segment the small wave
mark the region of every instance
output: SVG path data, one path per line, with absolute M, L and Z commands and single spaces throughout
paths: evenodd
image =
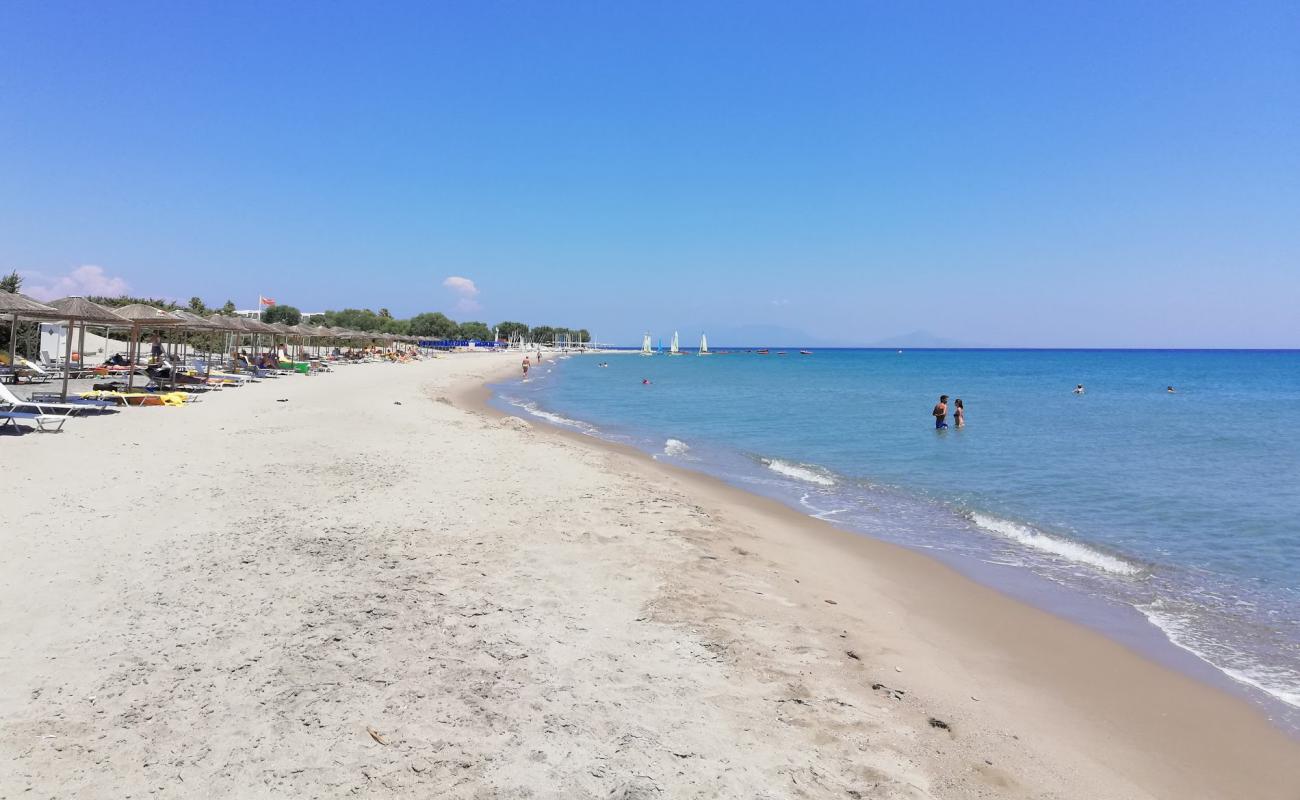
M 524 410 L 530 415 L 556 425 L 576 429 L 585 433 L 592 434 L 599 432 L 597 428 L 586 423 L 568 418 L 539 408 L 534 401 L 522 401 L 517 399 L 505 397 L 506 402 Z
M 1196 630 L 1177 614 L 1165 613 L 1163 601 L 1157 600 L 1150 605 L 1138 606 L 1138 610 L 1156 627 L 1162 631 L 1170 642 L 1214 667 L 1232 679 L 1255 688 L 1292 707 L 1300 708 L 1300 686 L 1294 673 L 1260 665 L 1243 665 L 1227 666 L 1200 647 L 1202 637 L 1197 634 Z
M 1125 560 L 1074 541 L 1050 535 L 1029 526 L 972 511 L 968 517 L 979 528 L 1031 548 L 1054 555 L 1069 561 L 1090 566 L 1111 574 L 1133 576 L 1142 573 L 1142 568 Z
M 763 464 L 772 471 L 785 476 L 806 482 L 828 487 L 836 485 L 836 481 L 824 472 L 813 466 L 787 462 L 776 459 L 762 459 Z
M 665 442 L 663 454 L 667 456 L 678 457 L 684 456 L 689 452 L 690 448 L 688 444 L 680 440 L 672 438 L 668 438 Z

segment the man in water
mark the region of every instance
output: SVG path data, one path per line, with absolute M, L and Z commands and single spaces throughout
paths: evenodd
M 1078 384 L 1072 392 L 1077 395 L 1081 395 L 1085 393 L 1085 389 L 1083 384 Z
M 935 426 L 936 430 L 949 428 L 946 422 L 948 395 L 941 395 L 938 402 L 932 411 L 935 421 Z
M 1171 394 L 1176 392 L 1175 388 L 1172 386 L 1167 386 L 1166 392 Z

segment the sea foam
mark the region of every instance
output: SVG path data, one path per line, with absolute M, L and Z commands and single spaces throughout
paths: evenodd
M 1224 652 L 1224 647 L 1212 641 L 1207 641 L 1190 620 L 1167 610 L 1163 601 L 1158 599 L 1151 604 L 1137 606 L 1138 610 L 1155 626 L 1161 630 L 1170 642 L 1214 667 L 1234 680 L 1253 687 L 1292 707 L 1300 708 L 1300 677 L 1291 671 L 1253 663 L 1253 659 L 1238 652 Z
M 1029 526 L 973 511 L 969 516 L 970 520 L 981 529 L 1031 548 L 1054 555 L 1065 560 L 1089 566 L 1114 575 L 1134 576 L 1143 572 L 1142 568 L 1125 560 L 1080 543 L 1045 533 Z
M 836 481 L 831 477 L 812 465 L 795 464 L 777 459 L 762 459 L 762 463 L 770 470 L 779 474 L 805 482 L 828 487 L 836 485 Z
M 590 424 L 568 418 L 542 409 L 534 401 L 524 401 L 506 397 L 506 401 L 515 406 L 524 410 L 530 415 L 556 425 L 574 429 L 590 434 L 599 433 L 598 429 Z
M 689 452 L 690 448 L 686 442 L 672 438 L 668 438 L 664 444 L 663 454 L 667 456 L 678 457 L 684 456 Z

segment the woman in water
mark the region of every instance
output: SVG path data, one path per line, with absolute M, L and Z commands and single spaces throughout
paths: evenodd
M 964 408 L 962 400 L 959 398 L 954 399 L 954 406 L 955 406 L 953 415 L 954 419 L 954 425 L 956 428 L 960 428 L 964 427 Z

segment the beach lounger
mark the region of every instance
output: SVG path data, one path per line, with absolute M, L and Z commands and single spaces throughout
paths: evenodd
M 84 392 L 80 396 L 87 399 L 112 400 L 124 405 L 141 406 L 184 406 L 187 396 L 185 392 L 175 392 L 163 394 L 144 392 L 124 392 L 101 390 L 97 391 Z
M 95 410 L 100 411 L 109 410 L 106 406 L 98 404 L 91 404 L 78 402 L 68 403 L 56 400 L 52 401 L 35 399 L 23 400 L 18 397 L 7 387 L 0 385 L 0 409 L 16 412 L 34 413 L 44 415 L 74 415 L 87 411 Z
M 115 411 L 120 404 L 106 401 L 87 399 L 74 396 L 63 400 L 58 393 L 47 392 L 43 393 L 33 392 L 27 402 L 35 404 L 58 404 L 65 403 L 80 406 L 87 410 Z
M 0 428 L 11 426 L 19 428 L 18 421 L 29 421 L 34 423 L 40 432 L 60 432 L 67 418 L 63 416 L 13 411 L 0 411 Z

